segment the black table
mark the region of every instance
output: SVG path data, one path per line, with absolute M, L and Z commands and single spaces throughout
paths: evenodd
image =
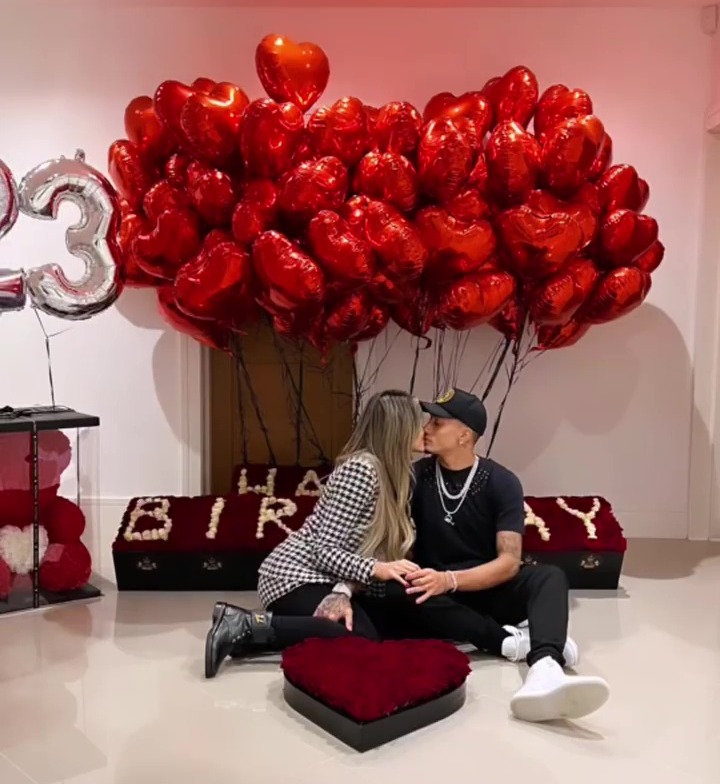
M 7 433 L 25 432 L 29 434 L 30 446 L 30 482 L 33 498 L 33 557 L 32 590 L 30 596 L 24 592 L 12 592 L 6 601 L 0 600 L 0 614 L 38 608 L 55 604 L 102 596 L 101 591 L 89 584 L 73 591 L 54 593 L 40 590 L 39 579 L 39 531 L 40 527 L 39 510 L 40 494 L 38 432 L 72 429 L 77 430 L 98 427 L 100 423 L 99 417 L 80 413 L 70 409 L 59 407 L 34 407 L 24 409 L 0 410 L 0 435 Z M 76 437 L 76 462 L 79 458 L 77 451 L 78 439 Z M 0 437 L 0 449 L 3 442 Z

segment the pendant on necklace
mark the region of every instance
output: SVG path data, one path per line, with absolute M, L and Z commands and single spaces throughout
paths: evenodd
M 454 525 L 453 516 L 449 513 L 447 513 L 444 518 L 445 522 L 450 525 Z

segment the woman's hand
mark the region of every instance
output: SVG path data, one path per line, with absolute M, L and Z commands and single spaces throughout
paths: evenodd
M 403 559 L 398 561 L 387 562 L 377 561 L 373 571 L 373 577 L 379 581 L 386 582 L 393 580 L 397 581 L 407 588 L 408 582 L 403 578 L 406 574 L 418 571 L 419 567 L 409 560 Z

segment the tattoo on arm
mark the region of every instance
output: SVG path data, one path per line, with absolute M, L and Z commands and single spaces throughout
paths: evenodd
M 498 554 L 506 554 L 511 556 L 519 562 L 522 555 L 522 535 L 515 532 L 508 532 L 504 531 L 497 534 L 497 548 Z
M 336 620 L 343 615 L 346 608 L 351 604 L 350 600 L 345 595 L 337 593 L 329 593 L 319 604 L 314 613 L 315 617 L 331 618 L 332 620 Z

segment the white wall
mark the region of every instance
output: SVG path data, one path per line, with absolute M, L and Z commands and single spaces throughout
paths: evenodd
M 521 62 L 535 69 L 543 86 L 560 81 L 587 89 L 615 141 L 616 160 L 634 163 L 652 186 L 650 210 L 659 220 L 668 252 L 646 307 L 624 321 L 594 330 L 578 347 L 542 358 L 528 369 L 511 401 L 496 456 L 520 472 L 530 493 L 600 493 L 612 500 L 631 535 L 685 536 L 687 527 L 688 453 L 692 396 L 693 315 L 701 209 L 703 121 L 708 99 L 710 39 L 701 34 L 697 11 L 620 9 L 339 10 L 171 9 L 130 8 L 83 12 L 66 7 L 43 11 L 41 17 L 18 11 L 4 12 L 0 68 L 3 96 L 0 153 L 18 176 L 44 159 L 84 147 L 90 162 L 103 169 L 109 142 L 122 135 L 123 107 L 134 95 L 151 92 L 165 77 L 189 80 L 199 75 L 236 81 L 255 97 L 261 93 L 253 67 L 254 46 L 265 33 L 275 31 L 322 44 L 334 68 L 326 100 L 352 93 L 375 105 L 400 97 L 421 104 L 436 91 L 476 89 L 489 77 Z M 116 500 L 140 493 L 181 493 L 184 482 L 181 337 L 164 329 L 148 292 L 129 292 L 117 308 L 89 322 L 73 325 L 53 342 L 58 402 L 102 416 L 95 496 Z M 0 316 L 0 404 L 48 403 L 43 339 L 31 311 Z M 2 267 L 30 266 L 62 255 L 62 227 L 23 219 L 2 244 Z M 466 353 L 461 382 L 473 378 L 495 335 L 487 328 L 476 332 Z M 378 383 L 400 386 L 408 381 L 408 346 L 396 348 Z M 427 374 L 419 391 L 430 391 Z

